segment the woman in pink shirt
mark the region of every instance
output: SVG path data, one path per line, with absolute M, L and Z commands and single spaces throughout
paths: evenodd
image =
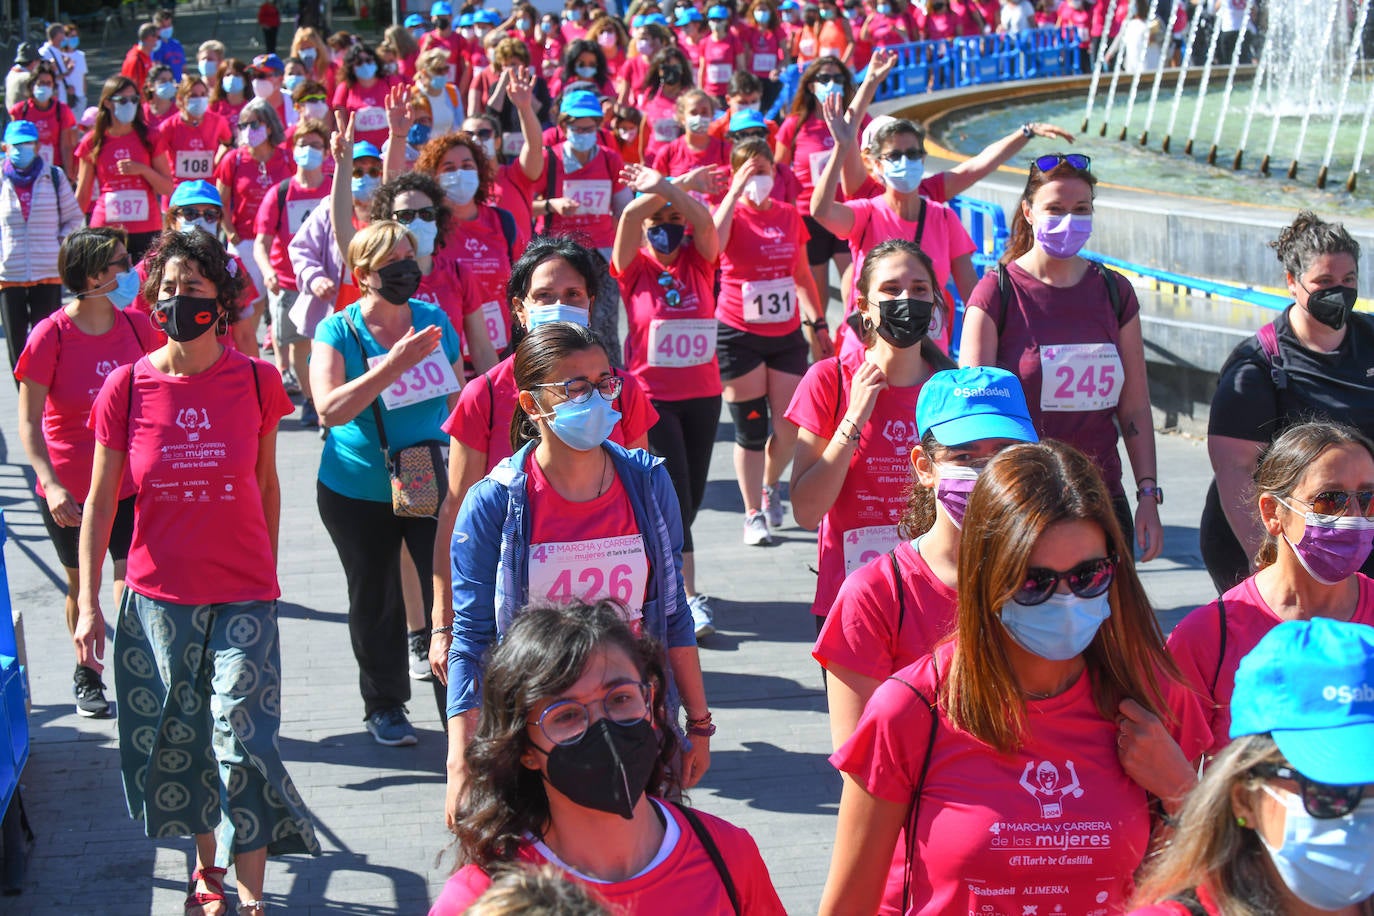
M 1012 445 L 991 460 L 972 490 L 964 520 L 965 530 L 979 534 L 960 540 L 957 627 L 951 639 L 879 685 L 849 740 L 830 760 L 845 775 L 831 866 L 819 911 L 823 915 L 877 911 L 898 837 L 905 828 L 905 874 L 897 914 L 966 912 L 1021 913 L 1027 904 L 1047 912 L 1121 911 L 1131 893 L 1133 876 L 1150 847 L 1152 795 L 1174 812 L 1196 782 L 1197 763 L 1211 738 L 1198 698 L 1177 678 L 1099 473 L 1083 454 L 1061 442 Z M 1028 854 L 1024 844 L 1052 831 L 1065 854 Z
M 640 26 L 634 40 L 634 55 L 629 58 L 621 71 L 617 80 L 618 100 L 622 104 L 635 104 L 646 82 L 651 63 L 659 52 L 674 45 L 673 35 L 665 25 L 651 24 Z
M 668 47 L 658 52 L 651 61 L 646 78 L 634 103 L 643 116 L 639 133 L 642 161 L 651 162 L 656 154 L 683 134 L 684 128 L 676 117 L 677 100 L 693 86 L 693 68 L 681 50 L 676 47 Z
M 236 127 L 240 112 L 250 99 L 246 94 L 248 84 L 246 64 L 234 58 L 226 58 L 211 81 L 211 110 L 223 117 L 232 129 Z
M 282 679 L 277 624 L 277 545 L 281 499 L 275 462 L 278 421 L 292 410 L 275 367 L 223 346 L 213 332 L 236 313 L 241 272 L 231 273 L 229 254 L 208 232 L 165 232 L 150 260 L 148 290 L 157 303 L 153 320 L 170 336 L 167 345 L 109 374 L 91 411 L 96 444 L 90 492 L 82 520 L 79 619 L 74 639 L 81 664 L 98 669 L 106 646 L 100 600 L 101 564 L 116 519 L 119 490 L 130 474 L 137 489 L 131 547 L 113 654 L 124 787 L 130 815 L 143 821 L 149 837 L 194 834 L 197 863 L 188 888 L 187 909 L 223 904 L 225 869 L 216 863 L 234 861 L 240 913 L 260 913 L 267 855 L 321 852 L 311 820 L 277 750 Z
M 381 75 L 377 55 L 364 44 L 359 43 L 349 48 L 343 59 L 342 80 L 335 90 L 332 105 L 336 111 L 343 110 L 354 115 L 354 135 L 357 140 L 371 142 L 380 148 L 387 139 L 388 123 L 386 109 L 386 99 L 391 86 L 399 81 L 396 77 Z
M 684 535 L 682 578 L 698 639 L 714 633 L 712 611 L 707 596 L 696 591 L 691 526 L 703 500 L 721 406 L 721 385 L 716 352 L 716 322 L 713 290 L 719 247 L 717 232 L 709 211 L 683 188 L 651 169 L 631 165 L 625 169 L 626 185 L 640 195 L 624 209 L 619 222 L 610 265 L 627 311 L 629 330 L 625 348 L 627 368 L 648 391 L 660 420 L 649 430 L 649 444 L 655 454 L 663 456 L 681 507 Z
M 163 65 L 155 65 L 150 71 L 143 88 L 144 106 L 144 120 L 151 129 L 156 129 L 166 120 L 176 115 L 177 111 L 175 104 L 177 85 L 170 67 Z
M 709 132 L 714 110 L 711 97 L 699 89 L 692 89 L 678 96 L 675 114 L 676 120 L 683 134 L 658 150 L 648 163 L 656 170 L 671 178 L 680 177 L 699 167 L 706 166 L 723 172 L 729 161 L 730 145 L 722 139 L 711 136 Z M 719 203 L 718 195 L 710 202 Z
M 88 425 L 92 405 L 106 376 L 118 366 L 136 361 L 154 345 L 154 333 L 146 317 L 126 308 L 137 287 L 137 275 L 131 271 L 123 230 L 112 227 L 78 229 L 64 241 L 60 255 L 63 282 L 77 294 L 75 300 L 37 323 L 25 344 L 13 373 L 19 384 L 19 437 L 37 478 L 36 492 L 43 521 L 69 581 L 65 609 L 69 634 L 77 628 L 80 581 L 78 545 L 83 507 L 88 495 L 96 440 Z M 118 505 L 108 549 L 113 565 L 114 593 L 116 602 L 123 588 L 134 513 L 134 488 L 130 478 L 118 490 Z M 79 664 L 73 677 L 78 715 L 105 719 L 110 713 L 98 672 Z
M 215 166 L 225 150 L 233 144 L 233 132 L 224 118 L 210 110 L 209 88 L 198 74 L 186 74 L 177 91 L 177 116 L 167 119 L 158 132 L 154 152 L 167 161 L 175 185 L 192 180 L 212 181 Z
M 770 109 L 781 89 L 780 74 L 789 62 L 787 53 L 789 42 L 773 0 L 753 0 L 748 9 L 747 20 L 744 25 L 747 30 L 745 43 L 747 71 L 758 79 L 763 87 L 761 105 L 764 111 Z
M 607 72 L 611 79 L 618 79 L 621 68 L 625 65 L 629 39 L 624 23 L 608 14 L 595 19 L 587 32 L 586 39 L 598 45 L 606 59 Z

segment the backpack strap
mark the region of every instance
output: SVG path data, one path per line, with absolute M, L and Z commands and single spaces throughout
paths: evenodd
M 1271 321 L 1262 326 L 1256 333 L 1261 349 L 1269 365 L 1271 379 L 1277 391 L 1282 391 L 1286 389 L 1288 382 L 1283 358 L 1280 352 L 1275 324 Z
M 1228 630 L 1226 616 L 1224 600 L 1219 596 L 1218 601 L 1219 631 L 1219 646 L 1217 667 L 1211 682 L 1211 693 L 1215 698 L 1217 686 L 1224 662 L 1227 645 Z
M 915 836 L 920 802 L 931 761 L 934 743 L 938 728 L 938 707 L 935 700 L 927 697 L 905 680 L 895 675 L 888 678 L 905 686 L 928 707 L 931 718 L 930 730 L 926 747 L 905 826 L 905 859 L 903 873 L 901 912 L 906 913 L 910 908 L 913 863 L 915 854 Z M 932 655 L 932 664 L 936 666 L 936 685 L 938 694 L 939 674 L 938 665 Z
M 835 419 L 837 426 L 842 419 L 844 411 L 845 405 L 843 389 L 843 369 L 838 353 L 834 358 L 836 373 L 836 396 Z
M 289 177 L 279 181 L 276 190 L 276 201 L 278 212 L 279 236 L 285 240 L 289 240 L 290 236 L 286 205 L 289 185 L 291 179 Z
M 728 868 L 717 845 L 696 813 L 692 810 L 674 801 L 674 806 L 680 811 L 710 858 L 723 884 L 734 914 L 740 916 L 742 910 L 736 888 Z
M 897 626 L 893 637 L 899 636 L 904 620 L 906 607 L 904 590 L 902 586 L 901 574 L 895 548 L 888 552 L 894 578 L 894 589 L 898 612 Z
M 136 325 L 132 320 L 127 311 L 123 309 L 116 309 L 117 313 L 123 316 L 129 327 L 131 333 L 142 350 L 147 353 L 147 344 L 140 336 L 136 329 Z M 60 329 L 59 331 L 59 341 L 60 339 Z
M 554 147 L 546 144 L 545 150 L 546 185 L 544 198 L 546 203 L 546 210 L 544 218 L 543 234 L 547 235 L 551 234 L 554 214 L 549 202 L 553 199 L 556 183 L 556 158 L 554 154 Z
M 1003 333 L 1007 318 L 1007 314 L 1012 298 L 1012 285 L 1006 264 L 998 264 L 993 267 L 1000 303 L 1000 310 L 997 322 L 997 329 L 999 340 Z
M 920 198 L 920 208 L 917 223 L 917 229 L 913 240 L 917 247 L 920 248 L 923 237 L 929 206 L 924 198 Z
M 509 211 L 502 207 L 493 205 L 493 209 L 496 211 L 506 243 L 509 262 L 513 265 L 516 259 L 513 252 L 514 245 L 517 237 L 517 231 L 514 216 Z
M 61 194 L 58 185 L 58 177 L 59 169 L 54 165 L 50 165 L 49 172 L 55 197 L 55 202 L 59 219 L 59 232 L 63 218 L 61 200 Z
M 1118 326 L 1121 324 L 1124 310 L 1124 305 L 1121 299 L 1118 281 L 1122 279 L 1120 274 L 1105 265 L 1098 262 L 1094 262 L 1105 280 L 1108 298 L 1113 310 Z
M 1098 262 L 1092 262 L 1104 279 L 1108 299 L 1119 327 L 1125 310 L 1118 285 L 1122 275 Z M 1004 329 L 1013 290 L 1007 265 L 999 264 L 992 268 L 995 273 L 1001 307 L 997 327 L 999 339 Z

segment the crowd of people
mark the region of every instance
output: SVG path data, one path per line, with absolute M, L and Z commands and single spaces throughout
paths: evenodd
M 283 527 L 276 453 L 279 428 L 319 430 L 317 512 L 340 557 L 365 730 L 388 748 L 417 743 L 406 705 L 424 682 L 448 737 L 444 812 L 459 860 L 432 913 L 783 913 L 765 864 L 748 832 L 684 803 L 711 768 L 712 715 L 697 644 L 713 637 L 719 571 L 696 568 L 693 536 L 723 411 L 730 418 L 743 545 L 767 545 L 788 521 L 817 532 L 813 657 L 824 667 L 835 765 L 844 783 L 821 913 L 1371 913 L 1374 877 L 1374 584 L 1363 574 L 1374 562 L 1374 383 L 1363 370 L 1374 320 L 1354 310 L 1361 249 L 1344 227 L 1303 211 L 1273 244 L 1295 303 L 1222 366 L 1208 443 L 1217 478 L 1202 515 L 1203 549 L 1220 597 L 1191 613 L 1165 641 L 1135 569 L 1161 555 L 1164 533 L 1139 303 L 1129 279 L 1080 255 L 1092 233 L 1097 177 L 1087 154 L 1022 151 L 1037 137 L 1073 144 L 1057 126 L 1028 123 L 952 170 L 927 175 L 924 127 L 867 109 L 905 41 L 1054 20 L 1110 40 L 1125 2 L 638 2 L 623 19 L 583 0 L 551 15 L 517 2 L 508 14 L 439 1 L 372 41 L 296 28 L 288 53 L 239 58 L 215 38 L 186 55 L 169 10 L 157 13 L 88 109 L 77 29 L 55 24 L 41 49 L 22 45 L 8 88 L 0 194 L 0 302 L 39 508 L 65 574 L 77 713 L 110 717 L 102 665 L 112 663 L 125 797 L 149 835 L 195 838 L 185 912 L 219 916 L 232 865 L 240 914 L 262 913 L 266 856 L 321 851 L 310 816 L 277 748 L 283 673 L 276 623 Z M 948 202 L 1008 160 L 1028 172 L 1002 263 L 978 276 L 974 244 Z M 767 118 L 790 65 L 801 75 L 778 123 Z M 112 650 L 101 596 L 105 554 L 113 560 Z

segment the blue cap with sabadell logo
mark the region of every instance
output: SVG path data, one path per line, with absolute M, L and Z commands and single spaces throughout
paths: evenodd
M 1287 621 L 1271 629 L 1238 665 L 1231 701 L 1231 738 L 1269 733 L 1291 766 L 1311 780 L 1336 785 L 1374 783 L 1374 627 L 1317 617 L 1307 621 Z
M 937 443 L 949 446 L 996 438 L 1037 443 L 1038 437 L 1029 413 L 1021 384 L 1015 375 L 1001 368 L 984 366 L 945 370 L 935 373 L 921 388 L 916 409 L 916 421 L 920 437 L 932 432 Z

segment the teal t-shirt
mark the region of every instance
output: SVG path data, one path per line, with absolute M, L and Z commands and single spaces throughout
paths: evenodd
M 346 425 L 331 427 L 322 452 L 319 474 L 319 481 L 333 491 L 349 498 L 391 503 L 391 487 L 387 467 L 382 453 L 373 410 L 368 406 Z M 370 333 L 361 315 L 361 306 L 355 303 L 325 319 L 317 328 L 314 338 L 344 354 L 345 380 L 355 380 L 367 371 L 366 358 L 382 356 L 387 352 Z M 392 451 L 427 440 L 448 440 L 440 426 L 449 414 L 446 397 L 440 396 L 393 410 L 380 403 L 388 445 Z M 409 303 L 412 313 L 412 326 L 418 331 L 433 325 L 441 328 L 441 349 L 450 364 L 461 364 L 460 338 L 446 315 L 440 308 L 412 298 Z M 346 314 L 361 335 L 366 356 L 359 352 L 358 345 L 345 320 Z

